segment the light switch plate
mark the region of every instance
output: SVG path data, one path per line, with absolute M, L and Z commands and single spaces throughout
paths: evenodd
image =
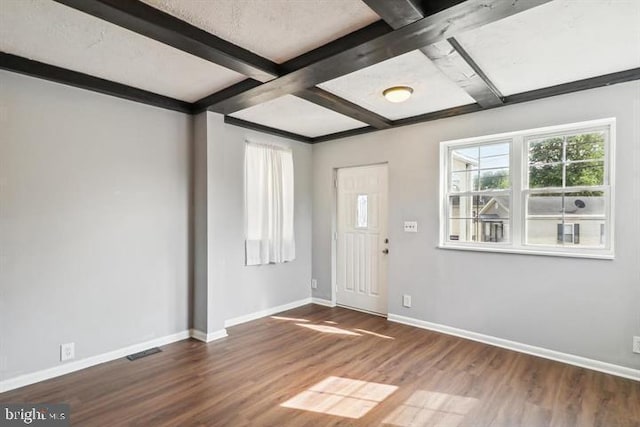
M 410 232 L 417 233 L 418 231 L 418 225 L 417 221 L 405 221 L 404 224 L 404 232 Z

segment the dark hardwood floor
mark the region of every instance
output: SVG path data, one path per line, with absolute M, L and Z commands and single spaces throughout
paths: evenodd
M 188 340 L 165 346 L 163 352 L 132 362 L 122 359 L 0 395 L 1 402 L 66 402 L 71 404 L 71 424 L 82 426 L 372 426 L 528 426 L 640 426 L 640 383 L 467 340 L 389 322 L 382 318 L 344 309 L 309 305 L 277 315 L 229 328 L 229 337 L 209 344 Z

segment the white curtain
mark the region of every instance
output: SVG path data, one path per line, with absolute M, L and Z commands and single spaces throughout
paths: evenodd
M 246 245 L 246 265 L 256 265 L 291 261 L 295 259 L 294 224 L 294 174 L 292 153 L 290 149 L 247 141 L 245 153 L 245 201 Z

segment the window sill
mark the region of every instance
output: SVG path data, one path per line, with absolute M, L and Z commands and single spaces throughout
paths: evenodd
M 524 255 L 547 256 L 559 257 L 576 258 L 596 259 L 605 260 L 612 260 L 615 258 L 614 254 L 608 253 L 594 253 L 584 252 L 580 253 L 574 252 L 564 252 L 540 249 L 522 249 L 502 247 L 485 247 L 441 244 L 436 247 L 440 249 L 492 253 L 504 253 Z

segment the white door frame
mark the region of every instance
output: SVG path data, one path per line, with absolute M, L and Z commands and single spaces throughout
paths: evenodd
M 331 232 L 331 306 L 333 307 L 337 306 L 337 230 L 338 206 L 337 202 L 338 198 L 337 175 L 339 169 L 383 165 L 389 165 L 388 161 L 342 166 L 333 168 L 332 175 L 332 184 L 333 188 L 332 193 L 332 209 Z M 366 313 L 382 316 L 381 314 L 369 312 Z M 362 311 L 355 308 L 348 307 L 351 310 Z M 387 279 L 387 293 L 389 288 L 389 283 Z M 387 197 L 387 202 L 388 204 L 389 197 Z M 387 230 L 389 230 L 388 223 L 387 225 Z

